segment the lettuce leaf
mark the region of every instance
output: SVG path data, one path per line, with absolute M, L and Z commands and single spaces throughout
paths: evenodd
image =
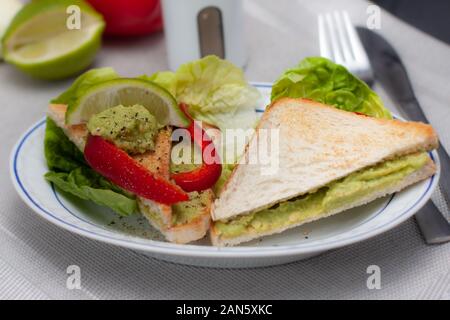
M 109 67 L 104 68 L 92 69 L 84 73 L 76 79 L 73 83 L 67 90 L 57 97 L 51 100 L 51 103 L 60 104 L 64 104 L 69 105 L 79 97 L 90 87 L 95 84 L 119 78 L 119 76 L 114 69 Z
M 66 136 L 62 130 L 49 118 L 47 118 L 44 142 L 44 152 L 47 163 L 50 170 L 66 172 L 69 172 L 81 166 L 87 166 L 82 153 Z
M 57 172 L 51 171 L 45 174 L 45 178 L 50 182 L 54 183 L 59 189 L 85 200 L 89 200 L 99 205 L 106 206 L 110 208 L 117 213 L 124 216 L 130 215 L 136 212 L 137 206 L 136 200 L 128 197 L 122 194 L 107 188 L 101 183 L 105 180 L 99 179 L 97 175 L 93 174 L 93 171 L 85 167 L 80 167 L 69 172 Z
M 135 197 L 118 187 L 90 168 L 84 159 L 82 152 L 68 139 L 64 133 L 52 120 L 48 118 L 45 134 L 44 143 L 44 152 L 50 172 L 45 175 L 46 179 L 54 184 L 57 188 L 83 199 L 92 201 L 100 205 L 108 207 L 120 215 L 130 215 L 137 211 L 137 205 Z
M 218 127 L 222 130 L 229 128 L 239 128 L 246 129 L 254 126 L 257 119 L 255 108 L 261 96 L 258 90 L 247 83 L 242 70 L 228 61 L 220 59 L 216 56 L 208 56 L 201 59 L 182 65 L 175 73 L 166 71 L 156 73 L 149 77 L 143 76 L 146 80 L 154 82 L 163 87 L 173 94 L 179 102 L 183 102 L 188 104 L 190 113 L 195 119 L 207 122 Z
M 154 73 L 154 74 L 150 76 L 144 75 L 137 77 L 137 78 L 148 81 L 153 82 L 159 85 L 164 88 L 175 97 L 176 95 L 176 87 L 177 83 L 176 79 L 176 75 L 174 72 L 168 71 L 162 71 L 160 72 Z
M 365 83 L 353 75 L 345 68 L 325 58 L 319 57 L 309 57 L 300 62 L 296 67 L 286 70 L 275 83 L 272 88 L 271 99 L 273 101 L 283 97 L 300 98 L 306 98 L 326 104 L 331 105 L 344 110 L 361 113 L 378 118 L 392 118 L 391 112 L 384 107 L 382 102 L 378 95 Z

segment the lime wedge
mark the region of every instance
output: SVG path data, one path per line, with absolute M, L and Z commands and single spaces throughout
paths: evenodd
M 20 9 L 23 5 L 19 0 L 2 0 L 2 8 L 0 11 L 0 39 L 1 39 L 8 26 L 15 15 Z M 2 58 L 1 51 L 1 42 L 0 45 L 0 59 Z
M 73 75 L 88 67 L 92 62 L 101 44 L 101 35 L 105 26 L 103 19 L 95 10 L 83 1 L 79 0 L 42 0 L 29 2 L 17 13 L 6 31 L 2 41 L 4 59 L 26 73 L 38 78 L 49 79 L 58 79 Z M 80 21 L 79 25 L 75 23 L 76 21 Z
M 94 115 L 108 108 L 120 105 L 129 106 L 140 104 L 148 109 L 161 125 L 166 125 L 168 124 L 179 127 L 187 127 L 190 121 L 179 107 L 174 97 L 167 91 L 163 88 L 153 83 L 144 80 L 136 79 L 123 78 L 106 81 L 89 87 L 83 95 L 79 96 L 77 100 L 69 104 L 66 116 L 66 123 L 70 125 L 76 124 L 85 123 Z

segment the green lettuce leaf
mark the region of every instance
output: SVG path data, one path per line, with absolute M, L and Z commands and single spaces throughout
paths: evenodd
M 176 79 L 176 75 L 174 72 L 168 71 L 164 71 L 160 72 L 157 72 L 150 76 L 144 75 L 138 77 L 136 78 L 156 83 L 157 84 L 164 88 L 175 97 L 176 95 L 176 87 L 177 83 Z
M 85 200 L 90 200 L 100 205 L 107 206 L 120 215 L 129 215 L 136 212 L 137 206 L 135 197 L 118 187 L 90 168 L 85 161 L 82 152 L 68 139 L 64 133 L 52 120 L 48 118 L 45 134 L 44 143 L 44 152 L 48 166 L 51 171 L 46 174 L 45 178 L 57 187 L 62 190 Z
M 103 180 L 99 179 L 97 175 L 93 174 L 93 171 L 85 167 L 80 167 L 73 170 L 69 173 L 63 172 L 48 172 L 45 176 L 46 179 L 56 185 L 59 189 L 85 200 L 89 200 L 99 205 L 108 207 L 120 215 L 126 216 L 136 212 L 137 206 L 136 200 L 128 197 L 122 194 L 107 188 L 102 184 Z
M 229 128 L 239 128 L 246 129 L 254 126 L 257 119 L 255 108 L 261 96 L 258 90 L 247 83 L 242 70 L 228 61 L 220 59 L 215 56 L 208 56 L 201 59 L 182 65 L 175 73 L 166 71 L 156 73 L 149 77 L 143 76 L 144 79 L 154 82 L 163 87 L 173 94 L 179 102 L 183 102 L 188 104 L 190 113 L 195 119 L 207 122 L 218 127 L 222 130 Z
M 50 170 L 66 172 L 69 172 L 81 166 L 87 166 L 82 153 L 66 136 L 62 130 L 49 118 L 47 118 L 44 142 L 44 152 L 47 163 Z
M 119 78 L 119 76 L 114 69 L 109 67 L 104 68 L 92 69 L 84 73 L 76 79 L 73 83 L 67 90 L 57 97 L 51 100 L 51 103 L 56 103 L 69 105 L 79 97 L 90 87 L 95 84 Z
M 312 57 L 302 60 L 296 67 L 286 70 L 275 83 L 272 88 L 271 99 L 273 101 L 283 97 L 300 98 L 306 98 L 349 111 L 362 113 L 371 116 L 379 118 L 392 118 L 391 112 L 384 107 L 382 102 L 378 95 L 365 83 L 353 75 L 345 68 L 325 58 L 319 57 Z

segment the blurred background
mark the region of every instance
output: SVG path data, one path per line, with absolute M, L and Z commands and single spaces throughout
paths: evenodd
M 450 45 L 450 29 L 449 25 L 450 17 L 450 1 L 446 0 L 435 0 L 431 1 L 421 0 L 374 0 L 373 2 L 385 9 L 406 22 L 442 41 L 443 41 Z
M 35 78 L 50 80 L 72 78 L 89 67 L 114 66 L 126 76 L 143 72 L 150 73 L 162 68 L 175 70 L 183 63 L 210 54 L 214 54 L 231 61 L 239 67 L 247 68 L 260 58 L 270 59 L 268 50 L 261 50 L 260 46 L 275 45 L 284 47 L 286 66 L 295 63 L 291 56 L 298 60 L 301 56 L 318 55 L 318 46 L 316 14 L 343 8 L 349 11 L 352 22 L 358 25 L 364 25 L 368 12 L 355 8 L 367 8 L 371 3 L 363 0 L 317 1 L 312 2 L 300 1 L 296 5 L 301 21 L 292 21 L 287 15 L 293 4 L 289 1 L 279 1 L 277 7 L 272 7 L 267 1 L 237 0 L 116 0 L 112 1 L 100 0 L 2 0 L 0 4 L 0 35 L 6 32 L 3 42 L 3 54 L 5 61 Z M 450 45 L 450 29 L 449 24 L 450 0 L 374 0 L 372 1 L 406 23 L 445 43 Z M 67 32 L 64 17 L 76 13 L 68 8 L 71 3 L 82 5 L 82 23 L 88 25 L 85 31 L 71 30 Z M 56 3 L 61 4 L 60 19 L 45 19 L 45 12 Z M 67 33 L 57 40 L 29 46 L 22 45 L 32 37 L 37 44 L 42 39 L 53 37 L 52 32 Z M 257 78 L 264 81 L 273 81 L 274 74 L 268 72 L 268 67 L 259 64 Z M 34 20 L 29 30 L 18 32 L 20 27 Z M 97 28 L 96 35 L 89 40 L 85 39 L 92 28 Z M 10 25 L 10 21 L 20 9 L 22 17 Z M 298 39 L 289 39 L 295 29 Z M 384 34 L 400 32 L 398 27 Z M 136 64 L 146 56 L 146 64 Z M 270 39 L 277 39 L 277 43 L 265 43 Z M 390 27 L 382 24 L 380 32 Z M 22 4 L 33 4 L 25 7 L 21 10 Z M 308 31 L 301 27 L 309 24 Z M 49 62 L 42 65 L 41 59 Z M 399 48 L 403 45 L 397 41 Z

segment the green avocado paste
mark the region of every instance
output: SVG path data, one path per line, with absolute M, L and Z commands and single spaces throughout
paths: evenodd
M 100 136 L 109 141 L 114 143 L 119 148 L 131 154 L 143 153 L 147 151 L 154 150 L 155 146 L 155 139 L 160 127 L 154 116 L 144 107 L 140 105 L 127 106 L 119 105 L 118 106 L 107 109 L 91 117 L 87 125 L 89 132 L 93 135 Z
M 172 225 L 181 225 L 190 222 L 194 220 L 203 213 L 209 202 L 210 198 L 207 192 L 190 192 L 189 195 L 190 200 L 186 201 L 177 203 L 172 206 Z

